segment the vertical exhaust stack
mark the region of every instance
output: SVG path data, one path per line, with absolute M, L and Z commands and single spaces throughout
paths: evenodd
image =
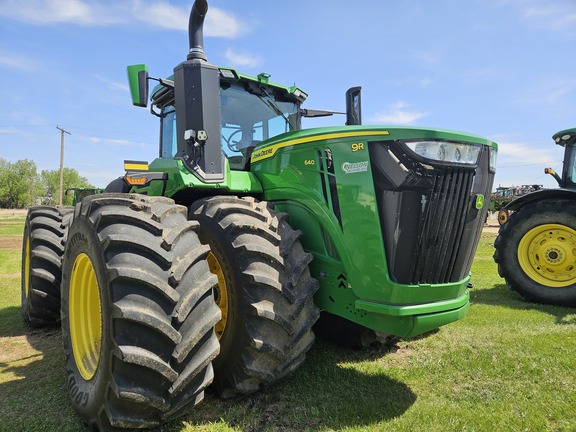
M 218 68 L 208 62 L 204 52 L 203 33 L 203 26 L 205 17 L 208 11 L 208 5 L 206 0 L 196 0 L 192 6 L 189 22 L 189 38 L 190 48 L 186 60 L 174 68 L 175 105 L 177 124 L 177 150 L 176 158 L 181 159 L 190 171 L 204 183 L 221 183 L 224 179 L 224 157 L 221 150 L 220 94 L 220 81 Z
M 203 31 L 203 26 L 205 17 L 208 11 L 208 5 L 206 0 L 197 0 L 193 5 L 190 13 L 188 30 L 190 51 L 187 57 L 188 60 L 198 59 L 203 60 L 208 60 L 204 52 Z

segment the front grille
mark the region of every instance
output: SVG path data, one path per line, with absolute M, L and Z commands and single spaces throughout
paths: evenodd
M 474 171 L 469 170 L 449 169 L 433 175 L 432 190 L 425 205 L 424 213 L 419 230 L 419 238 L 412 270 L 410 283 L 440 283 L 460 280 L 466 275 L 462 275 L 462 269 L 457 267 L 459 252 L 463 238 L 469 209 L 470 194 L 474 176 Z
M 482 148 L 477 166 L 458 166 L 446 164 L 433 164 L 415 160 L 400 143 L 392 141 L 370 143 L 369 148 L 378 208 L 389 273 L 392 280 L 405 284 L 436 284 L 460 281 L 468 275 L 487 211 L 486 206 L 479 210 L 474 207 L 477 195 L 489 196 L 494 175 L 488 173 L 489 153 L 488 148 Z

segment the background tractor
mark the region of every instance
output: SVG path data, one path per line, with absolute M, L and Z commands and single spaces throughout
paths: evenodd
M 79 188 L 70 188 L 65 191 L 65 195 L 72 194 L 73 198 L 72 205 L 75 205 L 84 198 L 91 195 L 103 193 L 105 189 L 97 188 L 92 188 L 83 187 Z
M 159 82 L 151 93 L 150 111 L 160 118 L 160 156 L 152 162 L 126 161 L 126 174 L 110 183 L 104 193 L 83 198 L 74 208 L 31 208 L 25 227 L 23 254 L 23 312 L 28 322 L 42 324 L 61 319 L 70 394 L 73 405 L 91 429 L 138 428 L 154 426 L 180 415 L 202 399 L 204 389 L 212 383 L 223 397 L 252 393 L 289 375 L 301 365 L 314 340 L 313 327 L 322 311 L 331 332 L 344 340 L 415 336 L 462 318 L 468 310 L 470 268 L 485 218 L 495 170 L 497 144 L 476 135 L 430 128 L 361 126 L 360 88 L 347 91 L 347 126 L 302 129 L 302 118 L 334 114 L 301 108 L 308 94 L 297 87 L 273 83 L 267 73 L 252 76 L 209 63 L 204 52 L 202 31 L 208 3 L 196 0 L 190 16 L 190 50 L 185 61 L 175 67 L 173 77 L 152 78 L 143 64 L 128 67 L 133 104 L 147 107 L 149 79 Z
M 576 307 L 576 138 L 576 128 L 557 132 L 553 137 L 555 143 L 564 147 L 565 151 L 562 175 L 558 175 L 552 168 L 546 168 L 545 172 L 552 175 L 557 181 L 561 188 L 542 190 L 521 196 L 505 206 L 499 213 L 500 231 L 495 243 L 496 250 L 494 256 L 500 276 L 504 278 L 509 288 L 517 292 L 528 301 L 564 306 Z

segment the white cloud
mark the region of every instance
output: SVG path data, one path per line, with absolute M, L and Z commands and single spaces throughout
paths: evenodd
M 552 90 L 545 95 L 545 100 L 547 104 L 554 105 L 558 104 L 566 95 L 574 92 L 574 85 L 561 85 Z
M 17 70 L 22 71 L 29 71 L 35 69 L 36 64 L 35 60 L 29 57 L 23 56 L 18 54 L 14 54 L 2 52 L 0 52 L 0 68 L 4 68 Z
M 19 132 L 18 130 L 11 128 L 7 128 L 9 129 L 0 129 L 0 135 L 14 134 L 18 134 Z
M 576 5 L 573 1 L 555 2 L 549 2 L 546 4 L 539 0 L 507 0 L 517 8 L 520 19 L 540 28 L 546 28 L 550 30 L 567 31 L 573 34 L 574 32 L 573 26 L 576 21 Z
M 498 163 L 504 167 L 520 166 L 527 165 L 543 165 L 547 163 L 552 163 L 556 161 L 558 155 L 554 154 L 552 145 L 545 147 L 540 147 L 524 142 L 514 140 L 512 135 L 507 134 L 491 136 L 490 139 L 498 143 Z
M 431 86 L 436 80 L 437 82 L 437 78 L 428 78 L 428 77 L 420 80 L 420 86 L 425 88 Z
M 436 70 L 443 65 L 444 61 L 444 54 L 440 52 L 441 51 L 437 48 L 434 50 L 416 50 L 412 51 L 411 56 L 420 66 L 431 69 Z
M 526 104 L 533 105 L 540 105 L 544 104 L 550 106 L 559 106 L 564 103 L 570 104 L 573 99 L 573 95 L 576 90 L 576 80 L 556 79 L 556 80 L 550 77 L 543 83 L 530 83 L 530 86 L 522 92 L 522 96 L 517 99 L 516 103 L 524 105 Z
M 404 125 L 410 125 L 421 118 L 426 117 L 425 113 L 408 109 L 411 105 L 401 101 L 391 105 L 387 111 L 382 113 L 377 113 L 369 120 L 376 123 L 384 123 Z
M 228 48 L 225 53 L 225 56 L 231 66 L 235 67 L 248 68 L 253 68 L 261 66 L 263 64 L 263 60 L 259 57 L 245 52 L 239 52 Z
M 121 90 L 127 92 L 129 92 L 129 87 L 127 84 L 123 83 L 116 82 L 114 81 L 99 75 L 94 75 L 95 78 L 100 81 L 107 85 L 109 89 L 116 90 Z
M 162 28 L 182 30 L 187 30 L 189 13 L 188 8 L 181 6 L 175 6 L 166 2 L 159 2 L 147 5 L 145 1 L 136 0 L 132 2 L 130 13 L 139 20 L 151 25 Z
M 102 18 L 97 11 L 98 7 L 87 3 L 82 0 L 30 0 L 25 2 L 13 0 L 6 0 L 0 9 L 0 15 L 22 21 L 38 24 L 47 23 L 45 24 L 54 23 L 73 22 L 79 24 L 96 24 L 96 19 Z
M 234 38 L 244 33 L 249 30 L 247 24 L 241 22 L 229 13 L 217 8 L 211 7 L 207 15 L 204 27 L 206 37 L 207 36 Z
M 540 21 L 541 20 L 545 20 L 547 24 L 552 27 L 565 27 L 576 21 L 576 8 L 572 5 L 568 5 L 565 7 L 559 7 L 543 6 L 539 4 L 538 6 L 530 6 L 522 10 L 522 17 L 527 20 L 532 19 Z
M 110 1 L 64 0 L 3 0 L 0 9 L 0 15 L 9 18 L 33 24 L 49 24 L 66 23 L 91 26 L 124 25 L 136 22 L 140 22 L 159 28 L 188 31 L 189 6 L 174 5 L 166 0 L 153 0 Z M 241 22 L 230 13 L 215 7 L 210 7 L 205 24 L 205 36 L 211 36 L 229 38 L 234 38 L 247 31 L 249 26 Z

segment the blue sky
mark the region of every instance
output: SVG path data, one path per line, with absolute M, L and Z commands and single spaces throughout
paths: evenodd
M 491 138 L 500 144 L 496 185 L 544 184 L 547 188 L 557 186 L 551 177 L 543 174 L 545 165 L 561 169 L 563 151 L 551 141 L 551 135 L 560 130 L 576 126 L 576 2 L 569 0 L 419 0 L 292 1 L 210 0 L 205 32 L 205 47 L 210 63 L 232 66 L 248 74 L 270 73 L 273 81 L 302 88 L 309 94 L 306 108 L 343 110 L 345 89 L 357 85 L 363 86 L 363 119 L 365 124 L 414 125 L 466 131 Z M 123 174 L 123 159 L 153 160 L 158 154 L 158 120 L 145 109 L 131 106 L 125 69 L 128 64 L 147 63 L 152 76 L 169 76 L 176 65 L 185 59 L 188 49 L 187 24 L 191 1 L 167 0 L 0 0 L 0 93 L 3 102 L 0 117 L 0 157 L 12 161 L 32 158 L 40 169 L 59 169 L 60 134 L 57 125 L 73 133 L 66 136 L 65 165 L 76 169 L 98 187 Z M 343 115 L 327 119 L 307 120 L 306 127 L 344 124 Z

